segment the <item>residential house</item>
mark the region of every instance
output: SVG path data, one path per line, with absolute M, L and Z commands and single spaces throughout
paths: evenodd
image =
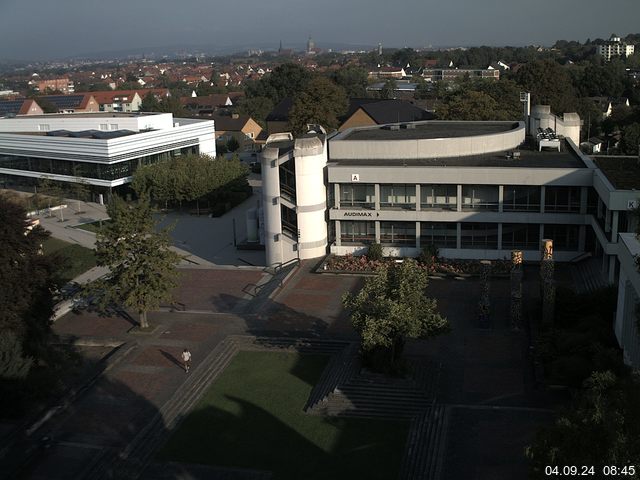
M 118 91 L 101 91 L 82 93 L 82 95 L 89 95 L 93 96 L 99 105 L 99 110 L 105 112 L 135 112 L 139 111 L 142 98 L 136 90 L 120 90 Z
M 44 80 L 40 80 L 35 83 L 36 86 L 35 89 L 40 92 L 46 92 L 47 90 L 54 91 L 58 91 L 64 94 L 69 94 L 74 93 L 74 82 L 69 79 L 69 78 L 65 77 L 63 78 Z
M 38 97 L 54 105 L 57 109 L 57 113 L 71 113 L 94 112 L 100 112 L 100 106 L 93 96 L 93 94 L 87 93 L 85 94 L 59 95 L 47 95 Z
M 386 100 L 363 98 L 354 98 L 350 100 L 349 107 L 338 130 L 343 131 L 349 128 L 357 127 L 381 125 L 386 124 L 411 122 L 434 119 L 434 115 L 418 107 L 407 101 L 394 99 Z
M 401 79 L 407 76 L 406 72 L 404 68 L 392 67 L 378 67 L 378 69 L 373 71 L 368 72 L 369 78 L 384 78 L 388 79 L 390 78 Z
M 240 145 L 239 152 L 256 152 L 260 150 L 260 145 L 256 142 L 263 129 L 260 125 L 247 115 L 234 114 L 228 115 L 212 115 L 215 125 L 215 138 L 218 145 L 227 143 L 231 138 L 235 138 Z
M 180 102 L 190 114 L 201 116 L 211 116 L 218 110 L 222 108 L 227 108 L 233 106 L 233 103 L 229 95 L 225 94 L 212 94 L 212 95 L 197 97 L 181 97 Z
M 0 116 L 4 117 L 8 116 L 27 115 L 40 115 L 44 113 L 42 109 L 34 99 L 18 99 L 12 100 L 0 101 Z

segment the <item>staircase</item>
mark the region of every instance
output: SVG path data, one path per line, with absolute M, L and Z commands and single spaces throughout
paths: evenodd
M 571 273 L 576 293 L 587 294 L 608 286 L 607 280 L 601 270 L 601 258 L 590 258 L 571 265 Z

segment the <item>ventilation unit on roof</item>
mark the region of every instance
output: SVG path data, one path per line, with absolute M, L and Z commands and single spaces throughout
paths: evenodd
M 416 128 L 416 125 L 413 123 L 408 123 L 410 124 L 406 124 L 406 129 L 412 130 Z
M 390 125 L 389 128 L 392 131 L 396 131 L 400 130 L 400 125 Z

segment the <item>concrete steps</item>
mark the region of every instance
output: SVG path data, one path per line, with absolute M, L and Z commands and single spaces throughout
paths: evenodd
M 597 258 L 589 259 L 576 263 L 571 266 L 571 273 L 574 283 L 576 292 L 584 294 L 590 293 L 602 288 L 608 286 L 607 280 L 601 271 L 601 259 Z
M 443 457 L 445 446 L 445 436 L 448 419 L 448 409 L 443 405 L 435 404 L 413 420 L 409 433 L 403 461 L 401 467 L 399 478 L 403 480 L 435 480 L 440 478 Z

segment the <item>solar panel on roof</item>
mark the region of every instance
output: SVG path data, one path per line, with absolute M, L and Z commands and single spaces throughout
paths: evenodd
M 45 133 L 47 136 L 62 137 L 69 137 L 71 132 L 67 130 L 62 129 L 60 130 L 49 131 Z

